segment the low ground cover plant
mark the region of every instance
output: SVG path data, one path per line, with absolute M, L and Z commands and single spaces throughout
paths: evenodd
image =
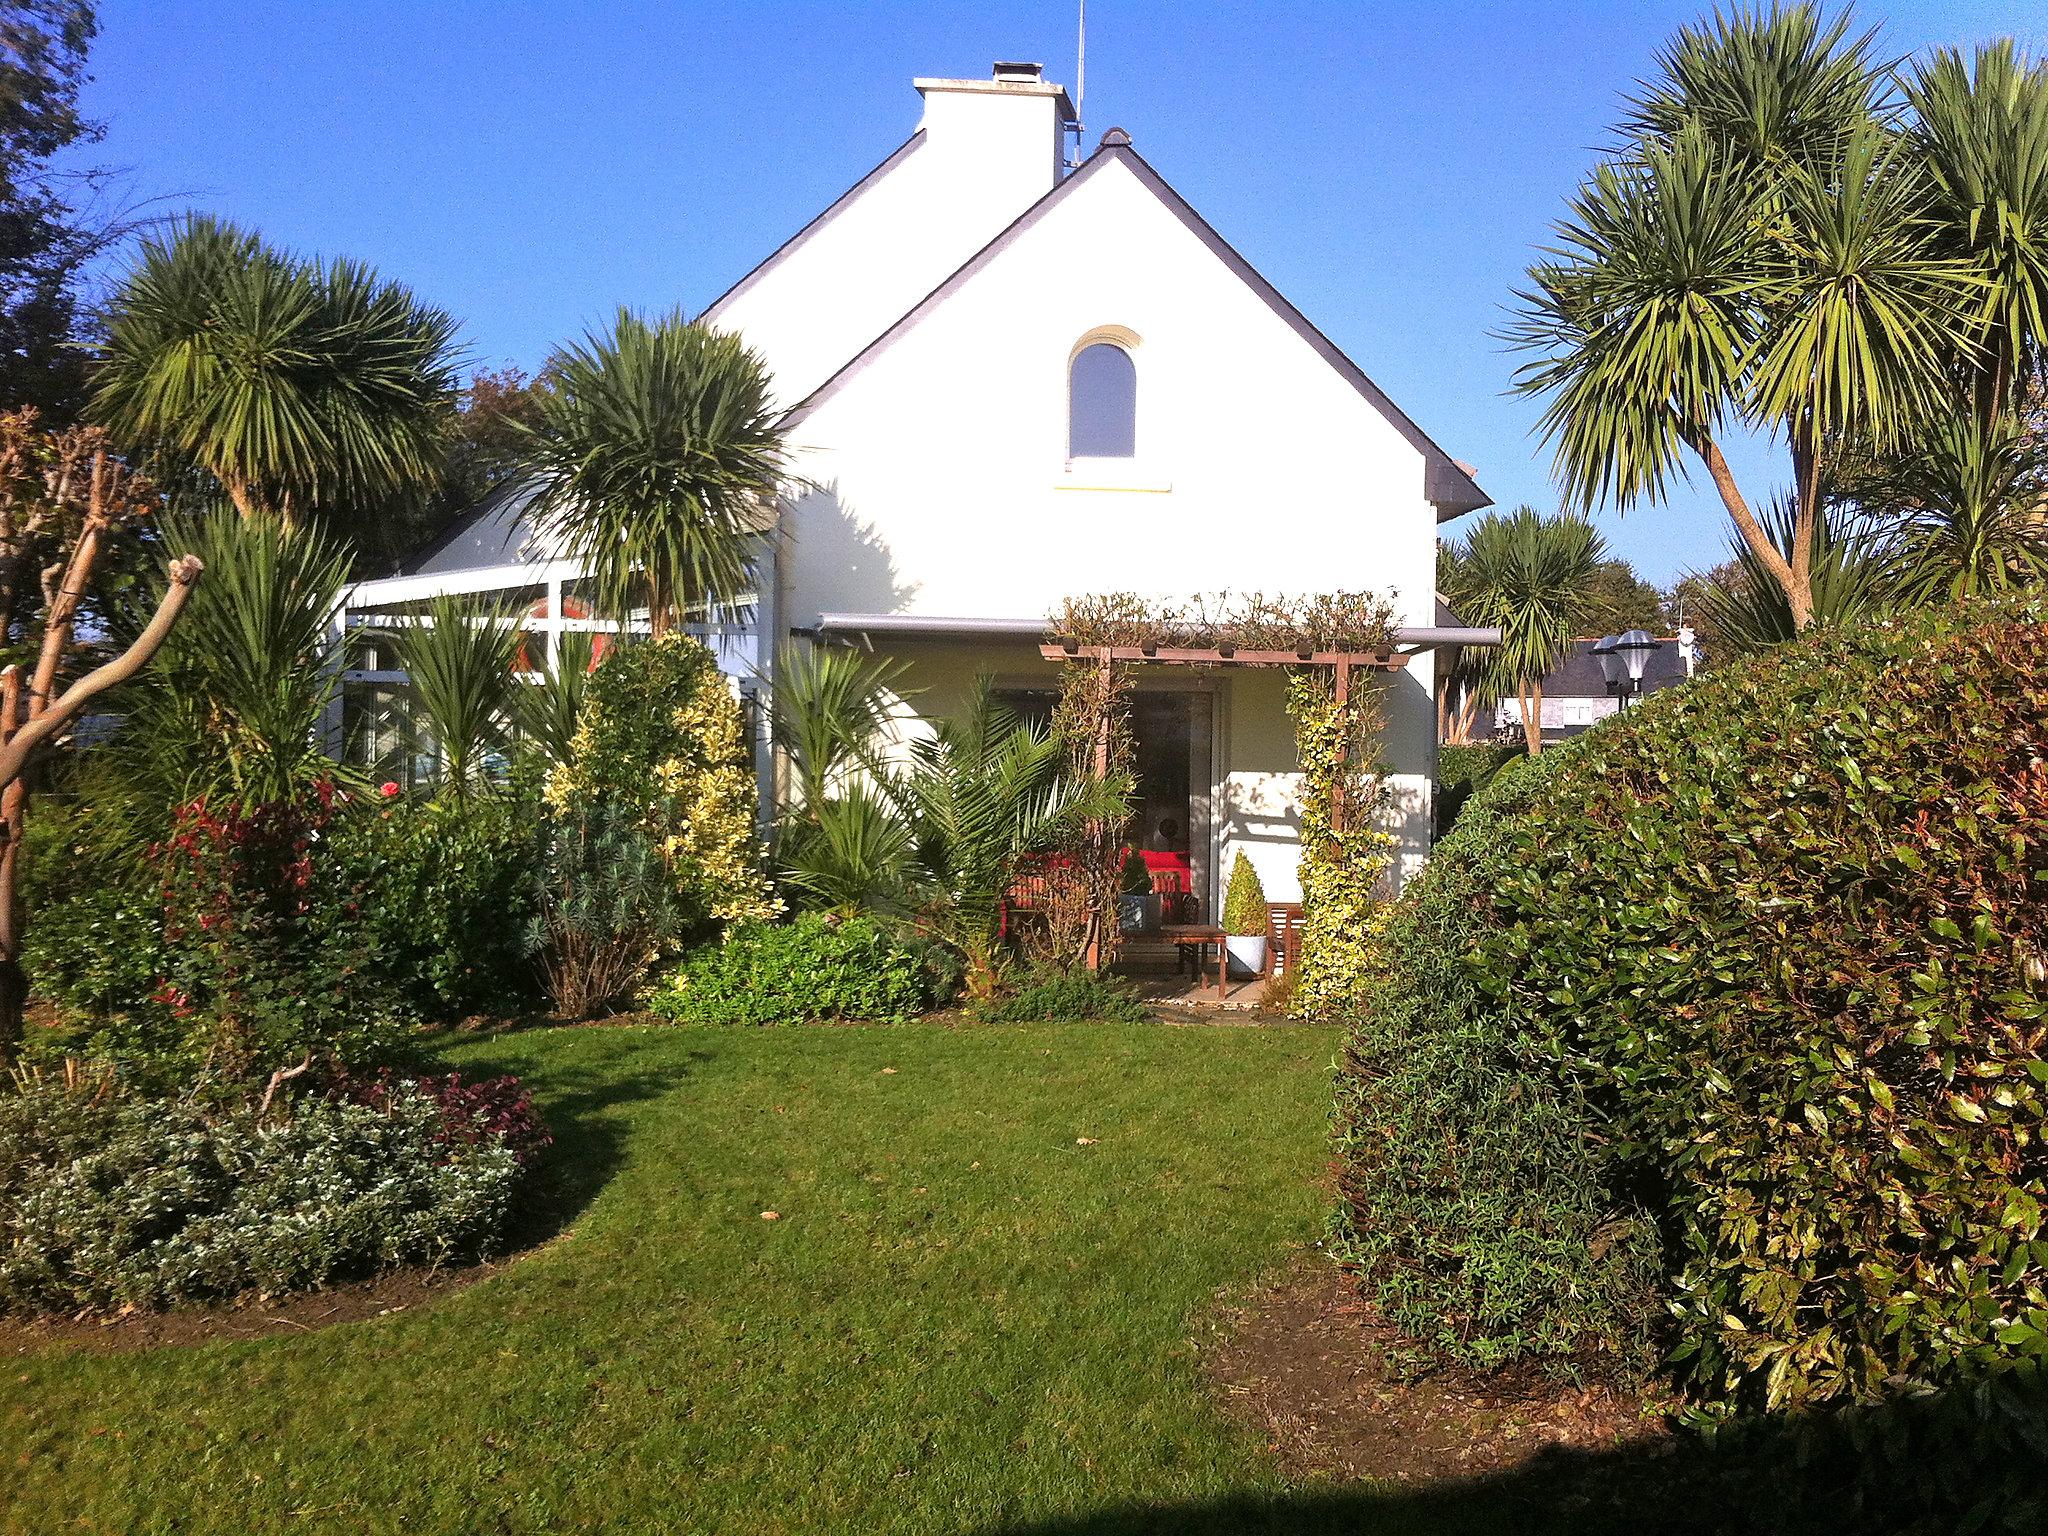
M 1814 637 L 1654 699 L 1478 797 L 1401 912 L 1374 1007 L 1353 1032 L 1339 1099 L 1346 1249 L 1371 1288 L 1446 1354 L 1514 1358 L 1634 1315 L 1644 1233 L 1655 1228 L 1656 1330 L 1681 1383 L 1710 1414 L 1878 1402 L 1925 1390 L 1984 1425 L 2048 1362 L 2048 1151 L 2048 958 L 2042 947 L 2048 886 L 2048 612 L 2038 602 L 1938 613 Z M 1430 1328 L 1420 1298 L 1432 1288 L 1453 1300 L 1451 1327 Z M 1457 1092 L 1403 1074 L 1409 1049 Z
M 826 1020 L 905 1021 L 949 1001 L 958 984 L 958 967 L 938 946 L 904 941 L 870 919 L 807 913 L 786 924 L 750 924 L 735 929 L 724 942 L 693 949 L 647 997 L 648 1009 L 671 1022 L 710 1025 L 772 1025 Z
M 215 1107 L 195 1095 L 176 1100 L 125 1096 L 111 1081 L 28 1080 L 0 1096 L 0 1312 L 148 1307 L 305 1290 L 402 1264 L 451 1264 L 481 1257 L 501 1236 L 525 1159 L 546 1145 L 546 1133 L 514 1082 L 463 1084 L 456 1078 L 411 1082 L 387 1077 L 275 1103 Z
M 1066 969 L 1048 968 L 1025 975 L 1007 995 L 999 995 L 978 1006 L 975 1014 L 987 1023 L 1011 1024 L 1098 1021 L 1121 1023 L 1144 1023 L 1151 1015 L 1125 982 L 1109 974 L 1080 968 Z

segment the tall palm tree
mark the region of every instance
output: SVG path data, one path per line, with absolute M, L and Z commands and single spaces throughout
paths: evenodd
M 1870 37 L 1849 38 L 1845 21 L 1824 25 L 1815 6 L 1729 12 L 1682 31 L 1622 128 L 1629 141 L 1580 191 L 1547 259 L 1533 267 L 1508 339 L 1537 355 L 1518 371 L 1517 388 L 1549 399 L 1541 424 L 1568 496 L 1578 506 L 1660 499 L 1686 451 L 1705 466 L 1752 557 L 1782 591 L 1800 629 L 1812 621 L 1811 529 L 1823 510 L 1827 461 L 1847 445 L 1888 456 L 1943 405 L 1952 359 L 1969 349 L 1977 286 L 1969 262 L 1943 245 L 1920 161 L 1889 127 Z M 1783 439 L 1792 457 L 1796 535 L 1788 560 L 1745 498 L 1722 449 L 1725 438 L 1743 428 Z
M 753 542 L 772 525 L 773 503 L 786 466 L 782 418 L 773 407 L 767 367 L 738 337 L 686 322 L 679 310 L 650 320 L 622 309 L 609 333 L 563 347 L 548 367 L 553 384 L 527 433 L 538 516 L 592 572 L 602 607 L 617 619 L 643 603 L 658 637 L 693 607 L 741 603 L 753 589 L 748 555 Z
M 1520 703 L 1526 743 L 1531 754 L 1541 752 L 1542 679 L 1568 655 L 1573 638 L 1592 601 L 1592 581 L 1605 555 L 1604 543 L 1589 523 L 1573 515 L 1546 519 L 1525 504 L 1509 514 L 1489 514 L 1469 532 L 1457 568 L 1458 589 L 1450 595 L 1462 618 L 1472 623 L 1501 629 L 1504 637 L 1489 666 L 1490 692 L 1505 693 L 1512 689 Z
M 143 243 L 139 261 L 113 300 L 91 410 L 126 445 L 195 466 L 216 480 L 244 517 L 272 514 L 291 524 L 322 515 L 344 529 L 354 509 L 430 482 L 438 475 L 456 378 L 455 326 L 450 316 L 356 262 L 311 262 L 276 250 L 231 224 L 195 214 Z

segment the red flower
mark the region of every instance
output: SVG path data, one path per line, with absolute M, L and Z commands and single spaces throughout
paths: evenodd
M 400 792 L 400 785 L 394 781 L 386 781 L 380 787 L 380 794 L 386 799 L 395 798 Z

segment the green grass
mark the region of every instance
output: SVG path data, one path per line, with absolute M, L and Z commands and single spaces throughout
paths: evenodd
M 949 1532 L 1065 1523 L 1070 1530 L 1181 1528 L 1147 1510 L 1261 1506 L 1281 1485 L 1256 1438 L 1230 1425 L 1205 1397 L 1195 1358 L 1218 1290 L 1247 1286 L 1320 1233 L 1330 1030 L 1078 1025 L 995 1028 L 543 1031 L 472 1043 L 449 1053 L 458 1066 L 515 1071 L 532 1080 L 560 1136 L 541 1201 L 563 1235 L 488 1281 L 421 1310 L 287 1339 L 105 1357 L 54 1351 L 10 1364 L 0 1390 L 0 1522 L 31 1532 Z

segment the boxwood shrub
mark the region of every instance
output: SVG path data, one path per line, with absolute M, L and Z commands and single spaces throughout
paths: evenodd
M 734 927 L 724 941 L 693 949 L 647 997 L 648 1009 L 671 1022 L 708 1025 L 767 1025 L 839 1020 L 904 1021 L 950 999 L 958 976 L 931 946 L 901 941 L 871 919 L 806 913 L 786 924 L 754 923 Z
M 1442 961 L 1395 963 L 1390 1005 L 1360 1024 L 1344 1123 L 1350 1225 L 1376 1289 L 1400 1299 L 1405 1243 L 1448 1265 L 1459 1242 L 1438 1204 L 1393 1196 L 1373 1141 L 1412 1118 L 1375 1079 L 1378 1029 L 1507 1041 L 1523 1094 L 1552 1099 L 1582 1118 L 1584 1152 L 1572 1169 L 1617 1214 L 1638 1200 L 1658 1221 L 1673 1361 L 1708 1403 L 1765 1408 L 1879 1398 L 2048 1364 L 2047 1125 L 2048 609 L 2038 605 L 1929 615 L 1807 640 L 1656 697 L 1551 755 L 1512 816 L 1462 829 L 1433 867 L 1425 893 L 1462 885 L 1462 909 L 1438 931 Z M 1549 1213 L 1558 1179 L 1536 1155 L 1459 1162 L 1499 1205 Z M 1475 1307 L 1467 1320 L 1512 1352 L 1522 1346 L 1509 1320 Z
M 473 1259 L 501 1234 L 520 1173 L 520 1158 L 546 1134 L 521 1122 L 516 1140 L 445 1078 L 423 1090 L 392 1084 L 377 1103 L 318 1094 L 262 1118 L 251 1108 L 217 1109 L 189 1099 L 109 1098 L 43 1083 L 0 1095 L 0 1312 L 149 1306 L 309 1289 L 395 1265 Z M 481 1086 L 497 1108 L 518 1098 L 497 1084 Z

